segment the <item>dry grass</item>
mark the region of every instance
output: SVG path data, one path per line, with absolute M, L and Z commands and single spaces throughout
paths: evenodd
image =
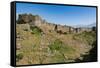
M 22 40 L 17 40 L 17 44 L 20 43 L 21 45 L 21 49 L 16 51 L 18 52 L 16 53 L 21 53 L 23 55 L 19 60 L 18 62 L 17 60 L 17 65 L 21 65 L 34 64 L 39 64 L 52 63 L 69 62 L 75 62 L 76 57 L 77 58 L 81 58 L 79 57 L 83 54 L 86 54 L 90 50 L 92 46 L 91 45 L 94 40 L 95 42 L 95 35 L 91 35 L 91 33 L 74 34 L 59 34 L 54 31 L 49 31 L 50 29 L 50 27 L 47 28 L 47 26 L 43 27 L 40 27 L 40 28 L 44 33 L 43 35 L 41 31 L 39 32 L 37 28 L 34 31 L 34 28 L 32 28 L 32 31 L 27 23 L 27 26 L 26 24 L 20 25 L 22 24 L 17 24 L 17 25 L 16 29 L 18 34 L 20 34 Z

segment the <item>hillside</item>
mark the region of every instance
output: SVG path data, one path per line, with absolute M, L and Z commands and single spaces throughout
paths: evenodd
M 17 40 L 16 45 L 17 46 L 16 49 L 17 50 L 16 57 L 17 65 L 35 64 L 39 64 L 56 63 L 72 62 L 85 61 L 83 56 L 87 57 L 86 55 L 90 56 L 90 51 L 97 45 L 93 43 L 96 43 L 96 31 L 91 28 L 92 29 L 79 30 L 70 26 L 65 26 L 54 24 L 49 23 L 41 18 L 41 17 L 37 15 L 33 15 L 29 14 L 30 15 L 24 14 L 20 14 L 18 20 L 16 24 L 16 30 L 17 34 L 16 39 Z M 92 59 L 89 59 L 89 61 L 92 61 Z

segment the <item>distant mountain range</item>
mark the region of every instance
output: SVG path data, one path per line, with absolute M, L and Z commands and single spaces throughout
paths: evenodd
M 80 28 L 87 28 L 96 27 L 96 23 L 91 23 L 93 24 L 85 25 L 78 25 L 72 26 L 76 28 L 82 27 Z

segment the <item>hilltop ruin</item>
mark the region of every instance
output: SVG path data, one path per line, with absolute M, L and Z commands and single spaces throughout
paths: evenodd
M 49 27 L 44 30 L 49 31 L 47 30 L 51 31 L 55 31 L 59 33 L 79 33 L 85 31 L 92 31 L 93 29 L 93 31 L 97 29 L 95 27 L 91 28 L 84 28 L 78 27 L 80 28 L 75 28 L 71 26 L 65 25 L 61 25 L 57 24 L 49 23 L 45 20 L 42 19 L 39 15 L 25 14 L 19 14 L 19 15 L 18 19 L 17 24 L 29 24 L 31 26 L 36 26 L 41 28 L 41 27 L 45 26 Z
M 38 15 L 26 14 L 19 14 L 19 16 L 16 22 L 16 61 L 17 65 L 19 65 L 24 64 L 22 65 L 29 64 L 38 64 L 55 63 L 67 62 L 71 62 L 88 61 L 84 59 L 87 58 L 91 61 L 93 57 L 90 60 L 91 53 L 90 51 L 95 48 L 92 47 L 96 47 L 96 27 L 88 28 L 75 28 L 71 26 L 65 25 L 54 24 L 49 22 L 48 22 Z M 96 52 L 92 52 L 94 56 L 95 53 Z M 88 57 L 89 55 L 89 59 Z

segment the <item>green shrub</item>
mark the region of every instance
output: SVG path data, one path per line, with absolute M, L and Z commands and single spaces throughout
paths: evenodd
M 16 61 L 18 61 L 22 59 L 23 57 L 23 53 L 17 53 L 16 56 Z
M 35 26 L 31 26 L 30 29 L 32 30 L 32 34 L 41 34 L 42 31 L 39 27 Z
M 64 44 L 63 42 L 58 39 L 56 40 L 50 45 L 49 46 L 50 49 L 53 53 L 54 50 L 58 51 L 62 53 L 67 52 L 65 53 L 70 53 L 74 51 L 75 51 L 75 49 L 69 46 Z
M 50 49 L 52 53 L 53 54 L 55 55 L 51 56 L 52 60 L 51 61 L 55 63 L 60 62 L 65 62 L 67 60 L 64 54 L 67 54 L 69 56 L 75 53 L 75 49 L 72 47 L 68 45 L 63 43 L 63 42 L 58 39 L 56 40 L 50 45 L 49 46 Z M 56 50 L 56 51 L 55 52 L 55 50 Z M 58 53 L 55 53 L 56 52 Z
M 62 43 L 61 41 L 57 39 L 58 40 L 56 40 L 50 45 L 49 46 L 50 49 L 53 50 L 60 50 Z

